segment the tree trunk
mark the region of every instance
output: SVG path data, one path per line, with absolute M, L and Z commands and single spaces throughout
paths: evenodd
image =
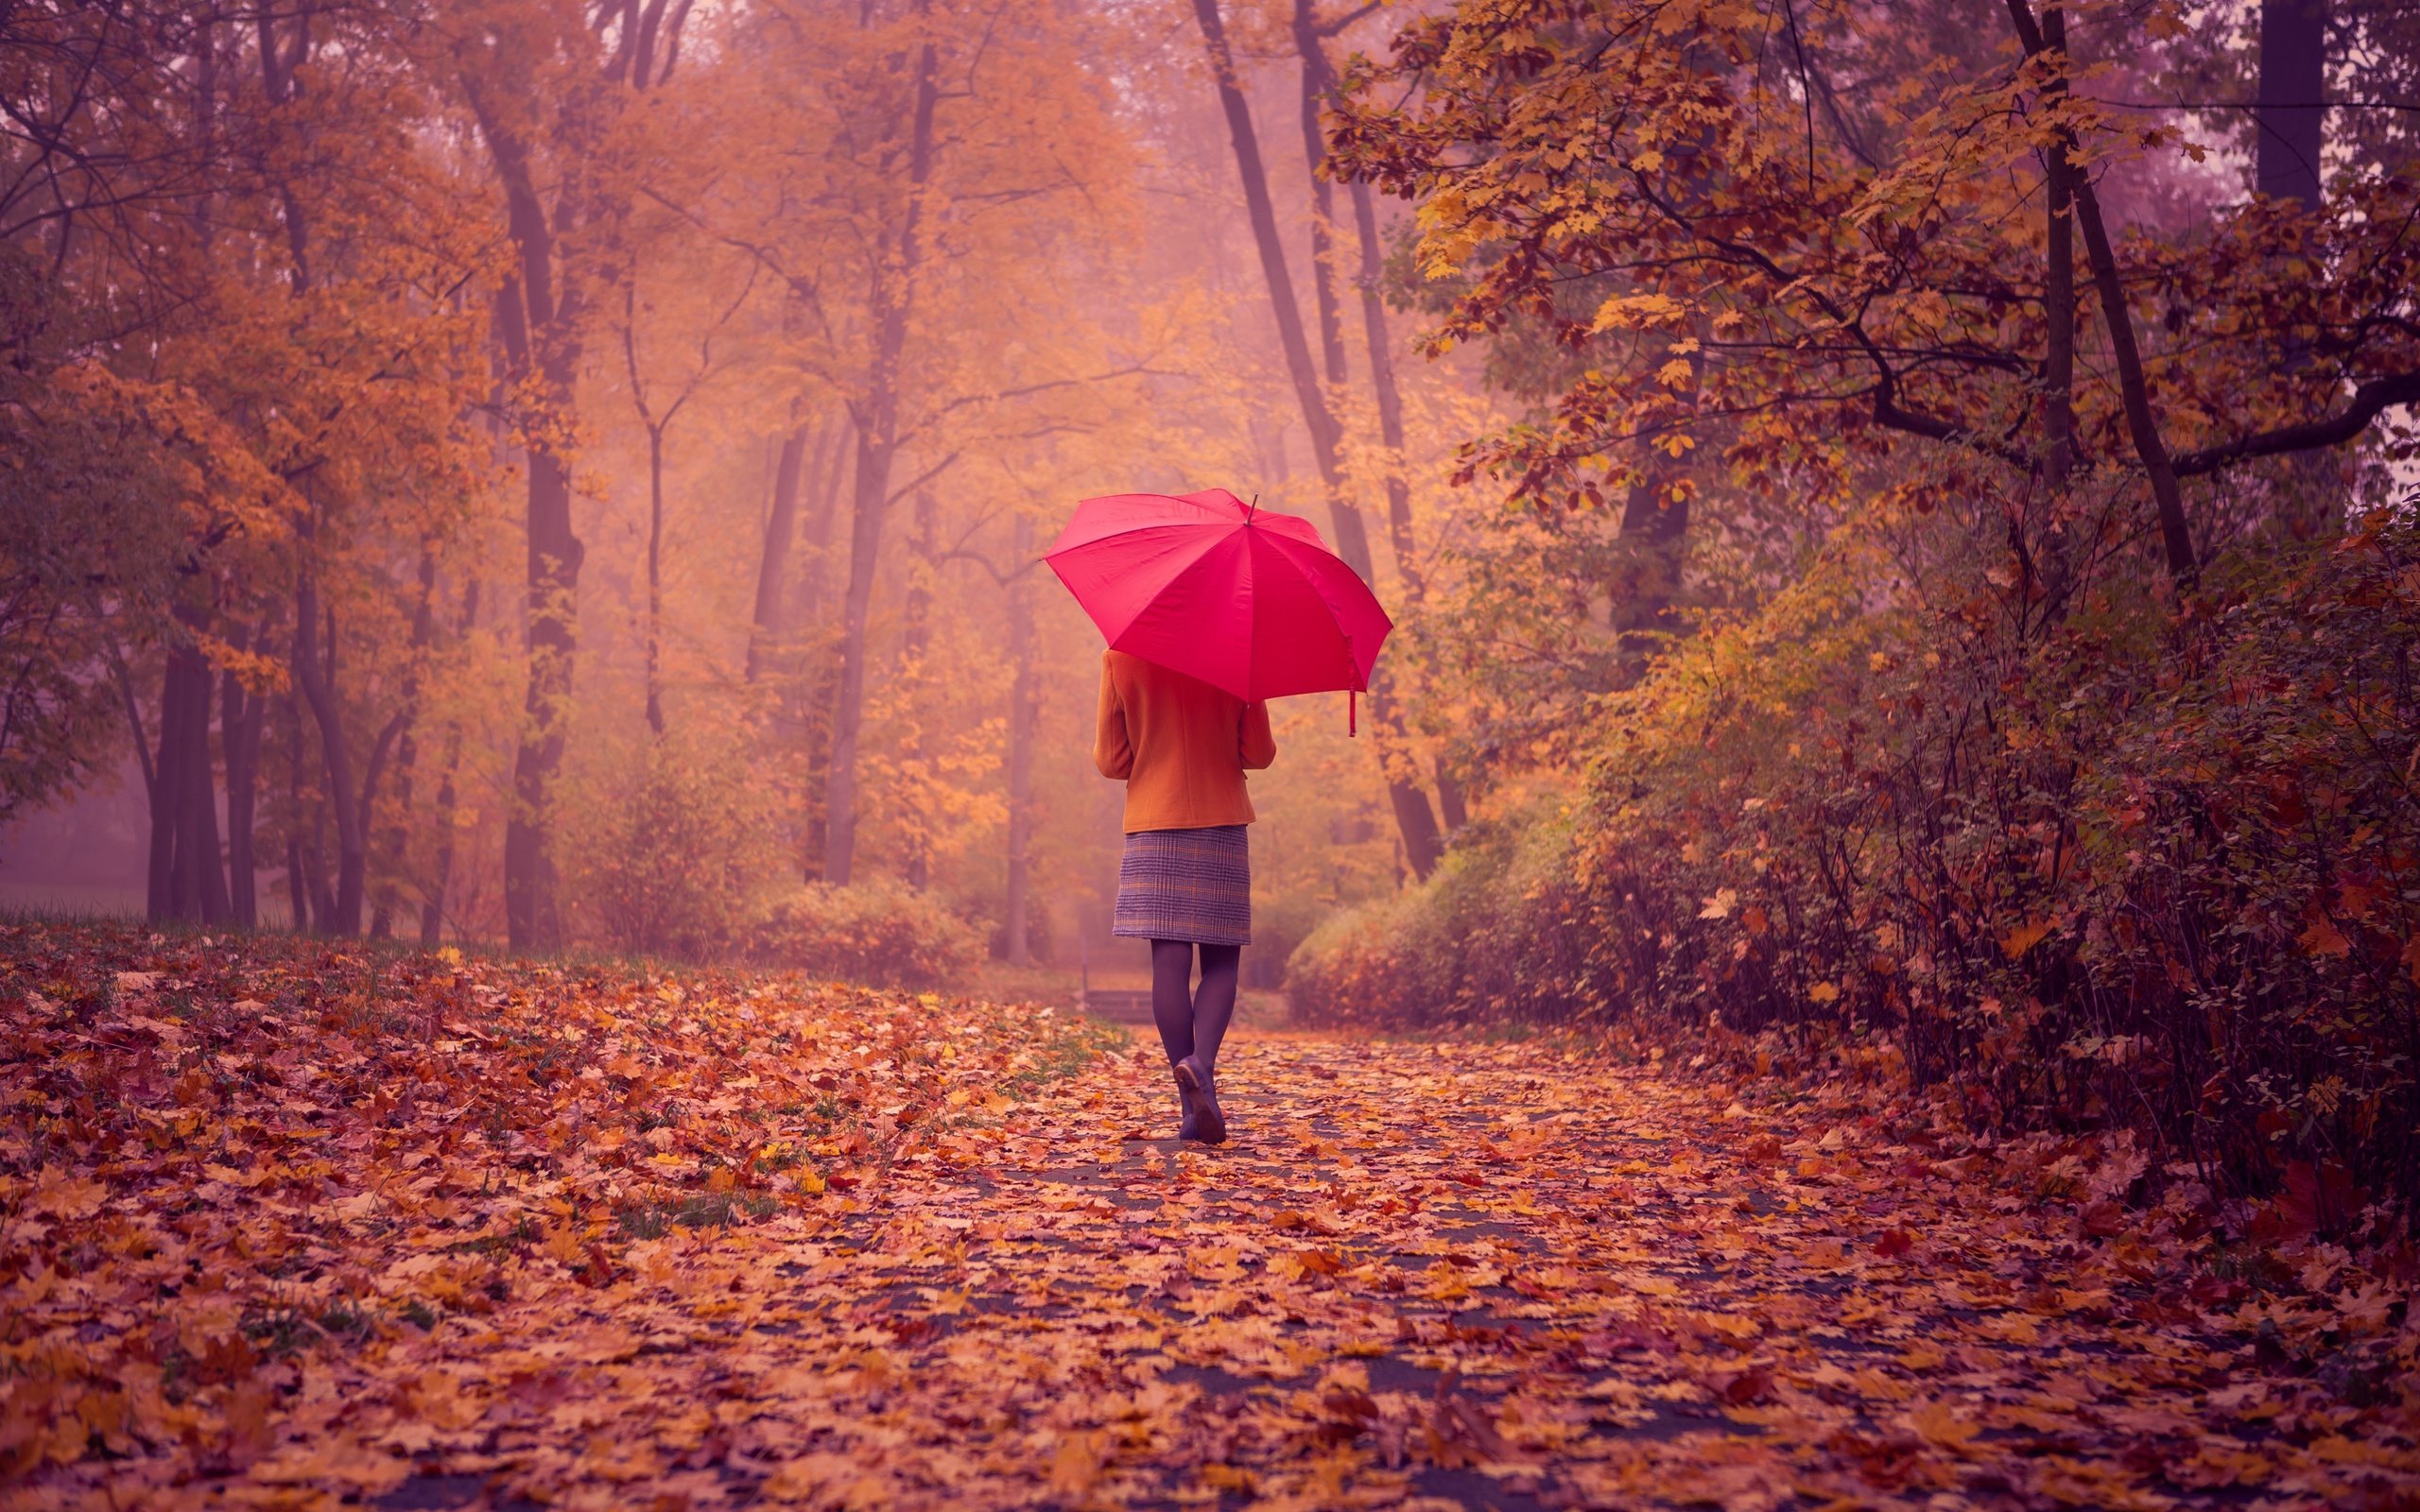
M 2306 211 L 2316 211 L 2321 204 L 2325 81 L 2325 48 L 2327 9 L 2325 0 L 2260 0 L 2259 56 L 2256 110 L 2256 187 L 2261 196 L 2298 201 Z
M 824 785 L 822 879 L 837 886 L 849 885 L 854 856 L 857 759 L 864 691 L 867 628 L 890 468 L 889 448 L 875 441 L 876 432 L 861 431 L 858 438 L 849 577 L 843 603 L 838 679 L 832 711 L 830 749 Z
M 2114 250 L 2090 183 L 2079 175 L 2074 186 L 2077 212 L 2119 377 L 2121 398 L 2130 434 L 2152 491 L 2169 574 L 2179 586 L 2189 586 L 2198 576 L 2198 565 L 2177 478 L 2150 402 L 2147 380 Z
M 181 776 L 184 788 L 180 816 L 175 893 L 181 902 L 178 916 L 210 923 L 225 919 L 229 913 L 209 746 L 209 730 L 212 677 L 209 663 L 198 647 L 183 647 L 174 654 L 182 664 L 186 686 L 185 717 L 179 734 L 183 748 Z
M 760 680 L 786 630 L 784 622 L 786 575 L 793 541 L 807 437 L 804 424 L 794 424 L 780 445 L 770 506 L 763 534 L 751 633 L 745 656 L 744 681 L 752 686 Z
M 307 563 L 300 570 L 296 604 L 298 620 L 290 662 L 293 677 L 311 711 L 320 736 L 325 799 L 333 813 L 337 833 L 338 862 L 332 913 L 319 921 L 320 934 L 350 936 L 360 933 L 367 868 L 365 820 L 353 782 L 352 751 L 344 734 L 336 690 L 337 661 L 333 610 L 322 610 L 317 599 L 315 575 Z M 324 613 L 329 643 L 323 658 L 319 642 Z
M 171 646 L 163 668 L 160 723 L 156 751 L 145 762 L 150 829 L 147 867 L 147 918 L 151 920 L 182 919 L 213 922 L 229 918 L 230 908 L 219 847 L 209 741 L 211 668 L 197 645 Z M 141 740 L 139 715 L 128 686 L 129 715 Z
M 147 867 L 147 921 L 159 922 L 175 917 L 173 895 L 180 813 L 184 791 L 181 769 L 184 753 L 180 732 L 187 695 L 177 660 L 172 654 L 164 666 L 156 755 L 150 765 L 147 786 L 149 827 Z
M 2044 376 L 2043 422 L 2046 441 L 2044 481 L 2048 501 L 2044 547 L 2046 589 L 2054 614 L 2066 597 L 2072 572 L 2071 553 L 2064 516 L 2075 461 L 2073 404 L 2076 306 L 2073 189 L 2075 171 L 2062 142 L 2053 142 L 2046 155 L 2047 206 L 2046 243 L 2046 349 Z M 2047 43 L 2064 54 L 2066 45 L 2065 9 L 2055 6 L 2046 9 L 2043 20 Z
M 2261 0 L 2256 109 L 2256 188 L 2262 196 L 2297 202 L 2307 214 L 2316 214 L 2322 206 L 2327 0 Z M 2344 504 L 2334 459 L 2322 450 L 2292 458 L 2286 466 L 2291 483 L 2280 515 L 2290 530 L 2305 536 L 2331 531 L 2342 524 Z M 2287 370 L 2299 374 L 2308 370 L 2312 354 L 2307 341 L 2289 337 L 2282 361 Z
M 660 740 L 666 731 L 662 702 L 662 592 L 661 562 L 664 516 L 663 468 L 663 424 L 648 425 L 649 477 L 649 525 L 647 555 L 647 620 L 644 678 L 646 717 L 652 734 Z
M 406 855 L 417 754 L 416 730 L 424 662 L 433 641 L 438 560 L 433 544 L 424 541 L 416 578 L 419 591 L 410 634 L 410 652 L 402 681 L 395 749 L 396 802 L 392 822 L 381 828 L 379 850 L 373 869 L 374 899 L 370 930 L 371 938 L 390 938 Z M 363 803 L 365 820 L 374 819 L 374 778 L 366 781 Z
M 1405 433 L 1401 394 L 1393 366 L 1390 331 L 1380 289 L 1383 268 L 1373 198 L 1367 182 L 1356 178 L 1350 184 L 1358 248 L 1360 301 L 1373 385 L 1385 451 L 1385 484 L 1388 499 L 1389 537 L 1409 604 L 1415 614 L 1425 602 L 1426 581 L 1414 533 L 1409 486 L 1404 468 Z M 1469 822 L 1464 794 L 1458 780 L 1441 761 L 1436 778 L 1440 814 L 1446 834 L 1461 830 Z
M 1205 42 L 1246 199 L 1247 210 L 1289 375 L 1329 498 L 1338 553 L 1368 581 L 1372 576 L 1370 549 L 1359 512 L 1343 493 L 1339 427 L 1322 391 L 1302 321 L 1249 107 L 1236 75 L 1217 0 L 1193 0 L 1193 7 Z
M 513 765 L 513 801 L 508 816 L 504 861 L 508 941 L 516 950 L 554 948 L 562 942 L 552 851 L 552 794 L 564 752 L 577 647 L 577 589 L 585 549 L 574 530 L 572 458 L 554 436 L 575 410 L 575 387 L 581 344 L 581 306 L 572 284 L 560 288 L 554 224 L 538 194 L 527 144 L 499 123 L 475 90 L 473 108 L 506 195 L 509 228 L 519 264 L 496 298 L 497 329 L 512 373 L 533 393 L 535 413 L 524 426 L 526 471 L 526 565 L 525 642 L 527 668 L 522 724 Z
M 433 948 L 439 943 L 444 912 L 444 902 L 454 864 L 458 798 L 456 783 L 464 744 L 464 730 L 458 717 L 448 722 L 444 756 L 435 803 L 436 848 L 430 875 L 424 891 L 420 921 L 420 941 L 424 948 Z M 458 637 L 467 637 L 476 624 L 481 584 L 475 576 L 466 584 Z
M 1029 586 L 1031 574 L 1025 570 L 1034 555 L 1033 522 L 1020 511 L 1013 524 L 1011 574 L 1007 583 L 1009 641 L 1013 671 L 1009 716 L 1005 926 L 1008 963 L 1018 968 L 1029 965 L 1029 851 L 1032 822 L 1032 759 L 1037 710 L 1033 658 L 1034 626 Z
M 873 363 L 856 421 L 856 472 L 849 577 L 843 610 L 839 683 L 834 707 L 831 755 L 825 785 L 823 878 L 836 886 L 850 884 L 854 858 L 858 751 L 866 670 L 866 632 L 896 441 L 901 361 L 914 296 L 914 280 L 922 251 L 919 230 L 924 190 L 931 174 L 938 91 L 936 48 L 928 41 L 918 49 L 908 170 L 908 198 L 894 253 L 875 266 L 872 303 L 874 314 Z
M 931 491 L 920 488 L 915 494 L 916 546 L 907 595 L 903 641 L 902 673 L 915 731 L 911 741 L 911 756 L 922 761 L 929 758 L 928 720 L 925 694 L 931 683 L 926 665 L 929 642 L 933 575 L 938 571 L 939 542 L 938 506 Z M 930 835 L 918 827 L 910 832 L 906 874 L 909 885 L 920 892 L 928 887 L 930 880 Z
M 833 421 L 828 438 L 819 445 L 815 506 L 804 538 L 813 555 L 801 573 L 796 611 L 786 617 L 786 623 L 801 629 L 820 624 L 824 611 L 824 600 L 829 585 L 829 557 L 833 527 L 846 472 L 854 449 L 850 440 L 848 419 L 843 415 Z
M 221 749 L 226 777 L 228 822 L 227 863 L 231 920 L 247 931 L 258 927 L 255 836 L 258 759 L 267 698 L 248 692 L 232 668 L 221 676 Z M 239 626 L 233 643 L 239 650 L 247 647 L 253 637 Z
M 2199 573 L 2176 473 L 2150 404 L 2147 381 L 2119 270 L 2090 180 L 2079 173 L 2072 181 L 2076 210 L 2099 299 L 2107 323 L 2128 429 L 2152 491 L 2169 577 L 2181 588 L 2190 586 Z M 2054 48 L 2033 18 L 2029 0 L 2006 0 L 2021 42 L 2030 57 L 2052 52 Z M 2064 47 L 2055 48 L 2054 90 L 2064 90 L 2067 65 Z M 2054 139 L 2054 150 L 2072 155 L 2072 135 L 2061 130 Z
M 1340 307 L 1336 285 L 1336 261 L 1333 244 L 1332 187 L 1323 173 L 1324 137 L 1320 115 L 1334 88 L 1334 76 L 1325 57 L 1311 0 L 1293 0 L 1292 29 L 1301 61 L 1299 100 L 1301 127 L 1312 200 L 1310 226 L 1312 281 L 1325 377 L 1332 403 L 1342 398 L 1348 379 Z
M 286 759 L 289 786 L 286 826 L 286 871 L 291 927 L 296 933 L 308 933 L 312 925 L 311 895 L 304 859 L 303 824 L 305 810 L 304 758 L 302 712 L 299 697 L 290 693 L 285 700 Z
M 1405 437 L 1401 394 L 1394 370 L 1387 318 L 1381 294 L 1382 264 L 1374 210 L 1367 182 L 1356 179 L 1350 185 L 1358 246 L 1359 294 L 1372 379 L 1386 455 L 1385 482 L 1388 496 L 1390 541 L 1409 599 L 1416 605 L 1425 597 L 1426 580 L 1414 540 L 1409 488 L 1403 470 Z
M 1248 213 L 1288 370 L 1329 500 L 1338 553 L 1366 582 L 1375 582 L 1370 545 L 1360 513 L 1346 495 L 1340 453 L 1340 432 L 1314 366 L 1290 278 L 1249 106 L 1240 88 L 1217 0 L 1192 0 L 1210 60 L 1246 199 Z M 1382 662 L 1369 690 L 1374 745 L 1407 856 L 1415 874 L 1424 878 L 1434 867 L 1443 847 L 1426 791 L 1410 778 L 1402 717 L 1392 696 L 1392 676 Z M 1317 139 L 1316 110 L 1312 111 L 1309 137 Z

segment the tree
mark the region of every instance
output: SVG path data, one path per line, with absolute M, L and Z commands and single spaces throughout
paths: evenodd
M 1782 465 L 1843 482 L 1855 458 L 1883 455 L 1902 438 L 1952 449 L 1980 464 L 2031 468 L 2043 442 L 2022 421 L 2047 360 L 2044 278 L 2064 257 L 2041 213 L 2011 216 L 2007 170 L 2028 164 L 2017 193 L 2072 203 L 2115 380 L 2075 386 L 2072 426 L 2056 422 L 2076 469 L 2128 468 L 2147 488 L 2168 576 L 2189 584 L 2200 560 L 2183 485 L 2250 459 L 2352 440 L 2387 406 L 2420 395 L 2420 352 L 2400 322 L 2374 318 L 2407 297 L 2383 267 L 2407 266 L 2408 193 L 2372 182 L 2302 232 L 2320 276 L 2293 283 L 2264 254 L 2281 223 L 2254 205 L 2224 216 L 2194 255 L 2120 238 L 2101 206 L 2099 181 L 2172 134 L 2089 93 L 2100 71 L 2073 59 L 2023 4 L 2007 11 L 2024 51 L 2016 66 L 1971 43 L 1940 48 L 1931 84 L 1849 101 L 1827 84 L 1826 70 L 1887 65 L 1910 38 L 1852 11 L 1800 23 L 1756 9 L 1697 17 L 1674 34 L 1655 7 L 1616 0 L 1588 7 L 1575 26 L 1530 26 L 1458 14 L 1409 27 L 1389 71 L 1367 73 L 1338 130 L 1350 167 L 1423 200 L 1421 266 L 1430 278 L 1469 280 L 1431 350 L 1530 320 L 1586 362 L 1563 387 L 1545 423 L 1502 437 L 1477 458 L 1547 508 L 1593 507 L 1643 471 L 1615 459 L 1642 440 L 1678 456 L 1706 439 L 1752 484 L 1769 484 Z M 2308 371 L 2279 370 L 2273 353 L 2295 326 L 2319 332 Z M 1426 92 L 1400 112 L 1372 91 L 1378 78 L 1421 79 Z M 1769 21 L 1796 27 L 1804 46 L 1787 54 L 1754 45 Z M 2044 164 L 2086 163 L 2096 172 L 2052 174 Z M 1731 61 L 1717 70 L 1692 66 L 1692 52 Z
M 1245 196 L 1248 215 L 1288 372 L 1326 490 L 1339 555 L 1367 581 L 1374 581 L 1374 567 L 1361 513 L 1347 493 L 1343 472 L 1342 431 L 1311 358 L 1248 102 L 1244 96 L 1217 0 L 1193 0 Z M 1382 665 L 1371 689 L 1374 742 L 1408 863 L 1415 876 L 1426 877 L 1443 850 L 1433 809 L 1409 763 L 1400 712 L 1392 696 L 1391 675 Z M 1322 156 L 1318 77 L 1311 60 L 1319 56 L 1319 28 L 1305 7 L 1296 11 L 1298 44 L 1305 48 L 1302 105 L 1304 131 L 1315 192 L 1313 269 L 1328 382 L 1340 388 L 1345 380 L 1343 345 L 1327 240 L 1326 186 L 1319 175 Z
M 633 98 L 662 88 L 678 67 L 690 0 L 648 0 L 609 8 L 592 31 L 580 7 L 563 1 L 544 5 L 496 4 L 453 19 L 452 70 L 501 190 L 516 264 L 494 295 L 495 324 L 504 349 L 526 469 L 527 678 L 505 853 L 508 936 L 517 948 L 555 944 L 562 938 L 551 846 L 551 790 L 563 758 L 577 646 L 577 594 L 584 550 L 572 515 L 579 369 L 600 280 L 611 271 L 614 246 L 634 192 L 619 134 Z
M 1143 371 L 1134 359 L 1081 372 L 1046 354 L 1098 352 L 1079 337 L 1092 327 L 1052 275 L 1069 242 L 1109 212 L 1124 154 L 1084 77 L 1067 19 L 1022 0 L 989 0 L 948 7 L 919 0 L 900 8 L 866 7 L 847 25 L 804 12 L 771 12 L 745 21 L 741 44 L 763 64 L 744 108 L 775 121 L 775 150 L 740 162 L 719 181 L 658 191 L 715 240 L 746 253 L 769 274 L 784 303 L 782 350 L 796 401 L 831 394 L 844 409 L 849 436 L 846 567 L 839 602 L 821 799 L 821 878 L 846 885 L 857 862 L 873 610 L 891 506 L 945 475 L 969 450 L 1055 428 L 1050 404 L 1083 400 L 1087 387 Z M 991 365 L 1004 344 L 1023 352 L 1038 375 L 1003 383 Z

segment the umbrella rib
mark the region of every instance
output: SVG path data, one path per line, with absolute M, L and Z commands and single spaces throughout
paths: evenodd
M 1328 593 L 1322 574 L 1305 569 L 1302 576 L 1328 608 L 1346 648 L 1348 670 L 1357 683 L 1364 684 L 1361 691 L 1366 691 L 1367 675 L 1362 672 L 1356 646 L 1357 638 L 1347 627 L 1346 606 L 1339 604 L 1334 596 Z M 1373 590 L 1355 574 L 1353 577 L 1390 631 L 1392 627 L 1392 617 L 1386 614 L 1383 604 L 1379 603 Z M 1335 560 L 1331 553 L 1320 552 L 1319 556 Z
M 1259 566 L 1257 559 L 1258 530 L 1248 526 L 1245 531 L 1246 538 L 1244 590 L 1245 615 L 1243 699 L 1252 702 L 1258 664 L 1257 616 L 1257 580 Z

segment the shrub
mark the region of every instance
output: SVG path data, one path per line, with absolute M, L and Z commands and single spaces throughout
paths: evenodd
M 984 932 L 958 919 L 930 895 L 884 880 L 840 887 L 813 883 L 772 902 L 745 929 L 741 950 L 751 961 L 853 983 L 921 989 L 962 984 L 976 973 L 985 953 Z
M 578 934 L 623 952 L 705 959 L 720 954 L 746 912 L 748 895 L 769 863 L 769 804 L 738 747 L 711 746 L 675 734 L 614 752 L 568 787 L 561 809 L 568 817 L 563 867 Z
M 1892 1033 L 1919 1077 L 1952 1090 L 1979 1122 L 2012 1126 L 2125 1125 L 2248 1191 L 2291 1177 L 2346 1215 L 2363 1188 L 2420 1196 L 2420 710 L 2411 660 L 2420 634 L 2420 524 L 2382 512 L 2340 542 L 2214 567 L 2190 612 L 2175 616 L 2122 583 L 2082 595 L 2066 617 L 2046 626 L 2013 574 L 1927 607 L 1871 604 L 1872 562 L 1810 576 L 1746 623 L 1680 644 L 1644 684 L 1609 703 L 1587 788 L 1565 829 L 1534 822 L 1466 849 L 1415 893 L 1325 927 L 1294 959 L 1297 1006 L 1309 1017 L 1416 1022 L 1486 1015 Z
M 1571 884 L 1568 826 L 1558 816 L 1537 812 L 1467 828 L 1426 885 L 1331 916 L 1305 938 L 1287 962 L 1286 986 L 1292 1014 L 1299 1022 L 1319 1026 L 1423 1027 L 1501 1019 L 1553 1021 L 1573 1018 L 1583 1006 L 1573 995 L 1584 964 L 1581 925 L 1585 900 Z

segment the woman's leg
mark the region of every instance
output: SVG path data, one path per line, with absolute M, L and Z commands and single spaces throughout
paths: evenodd
M 1201 944 L 1201 980 L 1192 999 L 1188 1040 L 1193 1053 L 1205 1068 L 1212 1068 L 1235 1010 L 1238 988 L 1240 946 Z
M 1190 941 L 1151 939 L 1152 1005 L 1155 1024 L 1171 1065 L 1195 1052 L 1195 1014 L 1190 988 L 1194 948 Z

